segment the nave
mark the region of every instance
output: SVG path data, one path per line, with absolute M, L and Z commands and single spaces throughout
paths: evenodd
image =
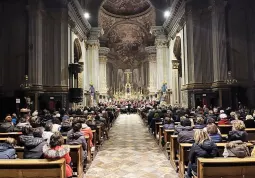
M 142 120 L 139 115 L 135 114 L 127 115 L 122 113 L 117 119 L 114 125 L 110 131 L 110 139 L 105 142 L 102 148 L 97 155 L 91 166 L 86 174 L 86 178 L 99 178 L 103 177 L 108 178 L 152 178 L 177 178 L 177 175 L 164 154 L 159 148 L 157 144 L 153 138 L 149 135 L 148 130 L 143 124 Z

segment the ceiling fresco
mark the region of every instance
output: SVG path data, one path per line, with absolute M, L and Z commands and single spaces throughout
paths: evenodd
M 148 41 L 153 38 L 150 32 L 151 26 L 156 26 L 156 14 L 155 10 L 147 0 L 108 0 L 102 5 L 102 9 L 99 11 L 99 18 L 98 20 L 99 26 L 103 28 L 104 32 L 104 38 L 108 40 L 108 47 L 110 48 L 110 52 L 108 57 L 110 62 L 117 68 L 126 69 L 137 68 L 144 59 L 146 59 L 145 47 L 148 46 Z M 113 5 L 111 9 L 107 9 L 107 6 L 111 4 Z M 131 16 L 123 16 L 123 14 L 129 15 Z
M 150 8 L 151 5 L 150 4 L 147 0 L 108 0 L 103 4 L 103 8 L 107 11 L 113 14 L 118 15 L 127 16 L 131 15 L 135 15 L 143 12 Z
M 133 68 L 139 65 L 139 63 L 143 60 L 145 56 L 144 54 L 144 50 L 146 39 L 146 34 L 145 34 L 143 29 L 140 27 L 134 24 L 121 24 L 117 25 L 110 31 L 108 35 L 109 39 L 109 48 L 111 49 L 111 53 L 114 53 L 116 57 L 115 61 L 119 67 L 120 68 Z

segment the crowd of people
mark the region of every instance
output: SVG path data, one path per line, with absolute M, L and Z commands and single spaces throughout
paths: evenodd
M 89 136 L 89 142 L 92 153 L 95 148 L 93 141 L 93 135 L 92 130 L 96 130 L 97 126 L 101 126 L 103 135 L 106 139 L 108 138 L 107 131 L 108 123 L 112 122 L 116 116 L 115 108 L 108 108 L 105 106 L 98 106 L 100 107 L 86 108 L 66 111 L 62 110 L 59 112 L 50 112 L 46 110 L 38 112 L 36 111 L 31 114 L 28 109 L 21 109 L 19 118 L 16 114 L 7 115 L 4 122 L 0 126 L 0 133 L 17 132 L 23 132 L 16 141 L 14 138 L 8 138 L 4 143 L 0 143 L 0 159 L 17 159 L 15 146 L 24 146 L 24 152 L 23 159 L 41 159 L 45 158 L 50 159 L 55 159 L 64 158 L 66 161 L 66 177 L 72 177 L 72 161 L 69 154 L 70 150 L 68 145 L 82 145 L 84 166 L 86 166 L 87 152 L 87 144 L 85 136 Z M 64 145 L 64 136 L 66 136 L 66 145 Z
M 192 109 L 176 108 L 154 105 L 155 106 L 143 107 L 141 111 L 142 118 L 146 118 L 149 126 L 149 131 L 153 134 L 155 134 L 155 122 L 163 122 L 163 129 L 169 130 L 170 129 L 174 130 L 174 134 L 178 135 L 176 140 L 180 143 L 191 143 L 193 144 L 190 151 L 188 169 L 185 176 L 189 178 L 197 174 L 197 158 L 201 157 L 208 158 L 212 158 L 221 156 L 228 157 L 237 157 L 242 158 L 251 156 L 255 157 L 255 149 L 251 152 L 248 148 L 246 143 L 248 142 L 248 133 L 244 130 L 247 128 L 255 128 L 255 112 L 244 108 L 240 108 L 234 112 L 230 107 L 225 110 L 221 108 L 213 108 L 211 109 L 198 107 L 197 109 Z M 232 125 L 232 130 L 227 134 L 226 143 L 223 155 L 220 154 L 216 144 L 224 141 L 218 126 L 221 125 Z M 164 137 L 162 137 L 162 143 L 164 146 Z

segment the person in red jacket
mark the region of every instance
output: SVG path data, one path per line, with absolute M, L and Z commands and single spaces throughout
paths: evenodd
M 225 113 L 221 113 L 223 114 L 220 114 L 220 122 L 219 120 L 218 125 L 230 125 L 230 122 L 226 114 Z
M 50 139 L 49 147 L 48 145 L 44 145 L 43 149 L 44 157 L 48 159 L 57 159 L 64 158 L 66 161 L 66 176 L 67 178 L 71 178 L 72 176 L 72 169 L 70 165 L 71 161 L 71 158 L 69 154 L 70 150 L 69 146 L 63 146 L 64 140 L 60 132 L 54 132 Z

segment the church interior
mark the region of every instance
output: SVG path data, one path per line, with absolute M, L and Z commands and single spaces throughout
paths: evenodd
M 249 0 L 0 0 L 0 7 L 0 136 L 0 178 L 2 177 L 2 171 L 17 169 L 10 177 L 39 177 L 43 175 L 50 178 L 56 177 L 119 178 L 176 178 L 184 178 L 252 177 L 255 173 L 247 165 L 255 166 L 255 158 L 248 158 L 240 161 L 238 156 L 222 156 L 226 152 L 229 142 L 238 140 L 245 144 L 250 156 L 253 157 L 253 135 L 255 140 L 255 77 L 255 25 L 252 20 L 255 16 L 255 0 Z M 34 159 L 27 162 L 22 159 L 17 160 L 17 164 L 1 161 L 1 149 L 11 142 L 9 138 L 16 139 L 17 146 L 12 145 L 18 159 L 27 157 L 24 151 L 32 149 L 26 147 L 26 136 L 37 133 L 39 126 L 43 128 L 40 139 L 45 139 L 47 134 L 51 135 L 41 149 L 45 158 L 51 158 L 48 153 L 53 154 L 53 139 L 63 139 L 63 145 L 55 145 L 54 149 L 61 149 L 68 145 L 72 145 L 65 157 L 65 162 Z M 85 133 L 80 147 L 70 144 L 78 133 Z M 221 137 L 221 141 L 215 144 L 208 130 L 214 129 Z M 184 130 L 186 136 L 192 134 L 192 140 L 180 142 Z M 232 132 L 244 134 L 241 139 L 232 139 Z M 206 155 L 201 147 L 205 147 L 211 144 L 210 155 Z M 63 135 L 65 124 L 70 125 L 67 135 Z M 227 161 L 232 162 L 236 170 L 229 166 Z M 49 173 L 45 173 L 45 169 L 50 169 Z M 195 127 L 202 124 L 203 128 Z M 86 159 L 81 160 L 85 153 Z M 215 156 L 218 151 L 221 156 Z M 21 128 L 17 125 L 21 121 Z M 226 168 L 228 174 L 221 167 Z M 79 131 L 75 132 L 77 126 Z M 90 129 L 88 134 L 86 128 Z

